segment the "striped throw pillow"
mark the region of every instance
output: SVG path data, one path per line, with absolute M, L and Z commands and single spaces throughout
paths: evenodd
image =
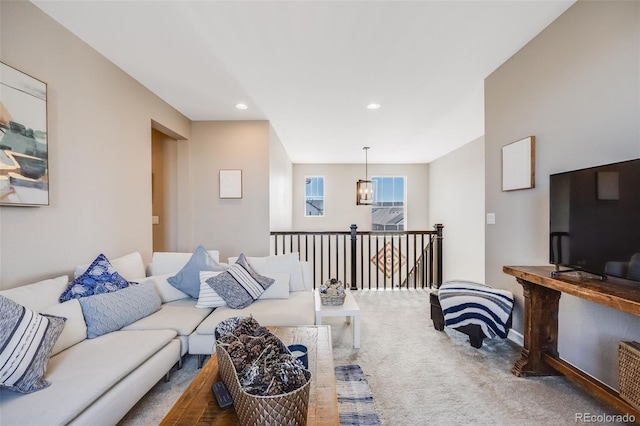
M 43 379 L 52 349 L 63 330 L 66 319 L 59 317 L 39 314 L 18 304 L 10 299 L 0 295 L 0 387 L 23 393 L 31 393 L 48 387 L 50 383 Z
M 233 309 L 241 309 L 247 307 L 263 293 L 270 286 L 274 283 L 274 279 L 260 275 L 252 269 L 248 263 L 244 254 L 241 254 L 236 262 L 226 271 L 214 277 L 205 280 L 225 301 L 228 306 Z
M 222 271 L 200 271 L 200 290 L 196 308 L 211 308 L 220 307 L 226 305 L 225 301 L 207 282 L 207 280 L 222 273 Z

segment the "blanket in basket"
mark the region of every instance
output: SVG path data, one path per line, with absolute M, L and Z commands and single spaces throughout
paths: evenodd
M 476 324 L 480 326 L 487 337 L 493 338 L 497 337 L 506 338 L 508 330 L 506 325 L 511 314 L 513 306 L 513 296 L 511 292 L 504 290 L 496 289 L 484 284 L 467 281 L 447 281 L 440 286 L 438 296 L 445 321 L 445 325 L 454 328 L 469 324 Z

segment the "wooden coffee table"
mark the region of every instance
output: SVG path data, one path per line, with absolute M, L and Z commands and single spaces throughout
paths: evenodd
M 287 345 L 298 343 L 304 344 L 308 349 L 308 357 L 309 369 L 312 374 L 309 397 L 308 418 L 307 425 L 339 425 L 339 419 L 336 392 L 333 356 L 331 340 L 331 331 L 329 326 L 318 326 L 286 327 L 267 327 L 272 332 Z M 233 407 L 226 410 L 220 409 L 211 389 L 213 383 L 221 380 L 218 368 L 217 356 L 213 355 L 196 376 L 162 421 L 160 425 L 239 425 L 239 421 Z

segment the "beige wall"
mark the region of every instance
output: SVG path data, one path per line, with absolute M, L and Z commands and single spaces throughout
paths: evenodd
M 269 168 L 270 148 L 269 144 L 270 128 L 268 121 L 203 121 L 193 122 L 190 145 L 191 188 L 193 193 L 192 206 L 192 238 L 194 246 L 201 244 L 207 248 L 220 250 L 221 259 L 239 255 L 242 251 L 249 256 L 261 256 L 269 254 L 269 220 L 270 172 Z M 220 169 L 242 169 L 242 199 L 219 199 L 219 173 Z
M 433 223 L 442 223 L 446 226 L 443 231 L 443 280 L 463 279 L 481 282 L 485 281 L 484 230 L 484 199 L 485 195 L 484 138 L 479 138 L 429 164 L 429 216 Z
M 293 229 L 298 230 L 348 231 L 351 224 L 356 224 L 361 231 L 371 231 L 371 207 L 356 205 L 355 190 L 357 180 L 364 178 L 365 164 L 293 164 Z M 429 179 L 428 174 L 429 166 L 425 164 L 401 164 L 395 165 L 369 164 L 368 168 L 369 176 L 406 176 L 407 218 L 407 230 L 433 230 L 433 225 L 428 217 Z M 305 176 L 325 176 L 325 217 L 304 217 L 305 195 Z
M 486 227 L 486 281 L 515 292 L 517 299 L 514 327 L 522 332 L 522 289 L 513 278 L 502 273 L 502 265 L 548 265 L 549 175 L 553 173 L 640 157 L 640 2 L 601 2 L 579 1 L 538 36 L 485 80 L 485 99 L 486 211 L 496 213 L 496 225 Z M 620 340 L 640 340 L 640 318 L 626 314 L 563 294 L 560 304 L 559 353 L 567 360 L 613 386 L 617 386 L 617 345 Z M 536 189 L 501 193 L 501 146 L 529 135 L 536 135 Z
M 1 1 L 0 6 L 0 60 L 48 84 L 48 127 L 51 206 L 34 208 L 0 207 L 0 288 L 4 289 L 71 272 L 76 265 L 88 262 L 101 252 L 111 258 L 135 251 L 140 251 L 146 261 L 150 260 L 152 247 L 151 202 L 151 132 L 152 120 L 172 130 L 184 139 L 190 138 L 190 122 L 184 117 L 137 82 L 28 2 Z

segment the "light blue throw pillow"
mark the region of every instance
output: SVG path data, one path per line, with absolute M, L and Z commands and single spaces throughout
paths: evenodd
M 87 335 L 89 339 L 117 330 L 157 311 L 161 308 L 161 300 L 152 281 L 145 282 L 114 292 L 84 297 L 79 299 L 85 321 L 87 325 Z
M 77 277 L 72 281 L 61 295 L 59 299 L 60 303 L 76 298 L 80 298 L 97 294 L 113 292 L 127 287 L 131 284 L 115 270 L 104 254 L 100 254 L 91 264 L 86 271 Z
M 174 276 L 166 279 L 172 286 L 196 299 L 199 297 L 200 285 L 200 271 L 222 271 L 227 270 L 213 259 L 201 244 L 196 249 L 191 257 L 184 267 Z

